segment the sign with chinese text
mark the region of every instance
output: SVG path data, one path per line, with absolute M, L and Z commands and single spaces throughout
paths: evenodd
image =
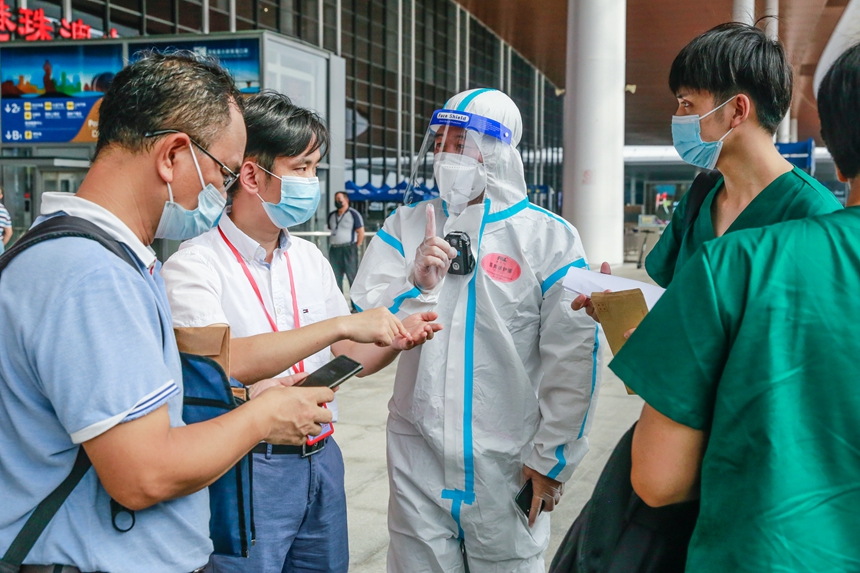
M 31 9 L 20 7 L 14 10 L 4 0 L 0 0 L 0 42 L 6 42 L 17 39 L 29 41 L 41 41 L 52 40 L 60 38 L 78 40 L 91 38 L 101 36 L 112 38 L 118 38 L 117 30 L 112 29 L 107 33 L 92 30 L 91 26 L 84 23 L 80 18 L 75 21 L 69 21 L 64 18 L 57 20 L 46 16 L 43 9 Z
M 115 74 L 123 68 L 122 45 L 84 45 L 76 46 L 56 44 L 42 47 L 14 47 L 0 48 L 0 127 L 3 143 L 92 143 L 98 139 L 98 107 Z

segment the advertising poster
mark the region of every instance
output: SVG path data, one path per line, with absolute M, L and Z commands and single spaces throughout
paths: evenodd
M 66 46 L 54 44 L 50 46 L 0 48 L 0 127 L 3 143 L 94 143 L 98 135 L 98 107 L 116 73 L 123 68 L 122 48 L 119 44 L 99 46 Z
M 251 94 L 260 92 L 260 63 L 259 40 L 255 38 L 244 39 L 185 41 L 170 41 L 139 43 L 130 43 L 129 48 L 130 61 L 134 61 L 142 51 L 152 49 L 160 51 L 173 50 L 188 50 L 201 55 L 217 58 L 222 66 L 229 70 L 239 88 L 244 93 Z

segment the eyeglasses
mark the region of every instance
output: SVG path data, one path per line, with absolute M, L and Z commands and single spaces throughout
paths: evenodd
M 189 136 L 189 141 L 219 165 L 223 178 L 224 191 L 227 191 L 238 178 L 240 176 L 237 174 L 214 156 L 204 147 Z M 172 133 L 184 133 L 178 130 L 166 129 L 153 132 L 144 133 L 145 138 L 156 137 Z

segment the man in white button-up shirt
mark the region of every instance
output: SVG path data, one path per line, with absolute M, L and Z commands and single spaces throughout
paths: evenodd
M 332 355 L 346 355 L 364 364 L 362 375 L 373 373 L 392 362 L 399 351 L 424 341 L 442 326 L 429 323 L 437 317 L 432 312 L 409 316 L 402 324 L 385 308 L 351 316 L 330 264 L 314 244 L 289 234 L 286 227 L 308 221 L 318 206 L 319 188 L 315 170 L 328 143 L 328 130 L 316 114 L 293 105 L 285 95 L 264 92 L 247 100 L 245 118 L 248 129 L 248 142 L 238 184 L 231 193 L 233 207 L 216 229 L 183 244 L 163 268 L 175 326 L 201 326 L 229 323 L 233 335 L 231 373 L 246 385 L 274 375 L 310 373 L 327 363 Z M 210 560 L 209 571 L 277 572 L 294 570 L 347 573 L 348 553 L 343 459 L 337 445 L 331 437 L 303 449 L 262 444 L 254 452 L 254 503 L 256 542 L 248 559 L 216 555 Z M 302 337 L 288 336 L 299 327 Z

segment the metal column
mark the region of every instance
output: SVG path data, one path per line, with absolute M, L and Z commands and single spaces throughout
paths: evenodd
M 615 265 L 623 262 L 624 150 L 626 18 L 626 0 L 568 0 L 566 92 L 564 108 L 563 216 L 577 227 L 590 263 L 598 267 L 603 260 Z
M 455 5 L 455 29 L 456 27 L 455 37 L 455 93 L 460 93 L 460 53 L 461 31 L 461 19 L 460 17 L 461 9 L 459 5 Z
M 317 12 L 318 20 L 318 45 L 320 48 L 324 48 L 324 0 L 318 0 L 318 8 Z
M 767 0 L 765 10 L 765 15 L 770 17 L 766 22 L 765 30 L 769 39 L 776 41 L 779 39 L 779 0 Z M 779 143 L 785 143 L 790 141 L 790 128 L 791 108 L 788 109 L 785 116 L 778 127 L 775 140 Z
M 396 130 L 397 134 L 396 149 L 397 156 L 396 161 L 396 185 L 400 183 L 402 179 L 403 134 L 403 84 L 404 80 L 403 75 L 403 0 L 397 0 L 397 79 Z
M 210 34 L 210 4 L 209 0 L 202 0 L 202 30 L 204 34 Z

